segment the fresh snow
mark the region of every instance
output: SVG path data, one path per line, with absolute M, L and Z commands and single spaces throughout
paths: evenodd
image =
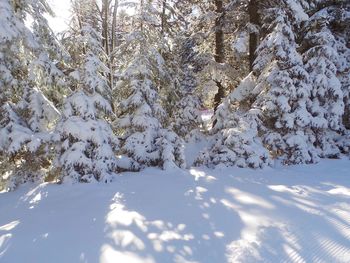
M 26 262 L 44 263 L 67 262 L 135 263 L 170 262 L 182 263 L 207 262 L 350 262 L 350 163 L 348 159 L 335 160 L 324 160 L 315 165 L 277 166 L 259 170 L 232 168 L 223 168 L 212 170 L 205 168 L 177 169 L 164 171 L 152 167 L 138 173 L 124 173 L 111 184 L 100 183 L 64 185 L 48 184 L 20 186 L 16 191 L 8 193 L 0 192 L 0 261 L 5 263 Z

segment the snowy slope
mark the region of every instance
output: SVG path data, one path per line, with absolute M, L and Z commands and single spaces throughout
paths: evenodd
M 125 174 L 110 184 L 92 184 L 58 185 L 44 184 L 37 186 L 26 185 L 11 193 L 0 193 L 0 262 L 8 263 L 27 262 L 40 263 L 99 262 L 103 263 L 200 262 L 212 263 L 229 262 L 350 262 L 350 162 L 346 160 L 326 160 L 317 165 L 268 168 L 264 170 L 256 170 L 233 168 L 210 170 L 206 169 L 176 170 L 166 172 L 154 169 L 148 169 L 140 173 Z

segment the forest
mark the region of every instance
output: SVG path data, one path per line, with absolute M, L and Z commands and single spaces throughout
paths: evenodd
M 26 182 L 111 182 L 120 173 L 141 171 L 148 167 L 158 167 L 165 170 L 178 167 L 184 169 L 192 166 L 258 168 L 271 167 L 277 160 L 285 165 L 310 164 L 325 158 L 338 159 L 348 155 L 350 151 L 350 1 L 346 0 L 148 0 L 71 0 L 71 13 L 69 28 L 58 35 L 50 28 L 47 17 L 56 13 L 45 0 L 0 0 L 0 189 L 11 190 Z M 202 140 L 207 142 L 190 164 L 184 154 L 185 143 Z M 203 122 L 202 115 L 206 111 L 214 112 L 209 122 Z
M 0 263 L 291 263 L 350 263 L 350 0 L 0 0 Z

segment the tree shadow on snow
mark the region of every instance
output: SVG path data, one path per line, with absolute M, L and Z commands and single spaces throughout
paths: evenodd
M 12 193 L 0 193 L 0 207 L 1 211 L 0 222 L 0 262 L 33 262 L 37 263 L 85 262 L 99 262 L 100 247 L 104 239 L 105 217 L 109 210 L 109 201 L 113 196 L 114 192 L 108 190 L 109 186 L 98 184 L 57 185 L 51 184 L 43 184 L 30 189 L 26 186 L 21 187 Z
M 288 170 L 287 174 L 277 174 L 276 170 L 271 169 L 271 175 L 267 176 L 266 171 L 250 173 L 238 170 L 234 173 L 228 170 L 216 178 L 223 181 L 220 185 L 225 185 L 225 193 L 231 195 L 230 197 L 223 195 L 220 201 L 229 209 L 237 212 L 243 223 L 240 237 L 227 244 L 227 262 L 349 262 L 350 256 L 350 188 L 343 185 L 337 185 L 327 182 L 327 179 L 321 176 L 312 180 L 304 180 L 299 184 L 300 180 L 294 170 Z
M 187 172 L 182 172 L 166 174 L 149 168 L 143 175 L 128 179 L 125 184 L 121 183 L 123 194 L 118 193 L 113 199 L 110 206 L 110 212 L 106 215 L 107 235 L 110 241 L 101 248 L 101 263 L 113 262 L 226 262 L 225 242 L 239 237 L 239 230 L 242 225 L 236 212 L 227 210 L 224 206 L 213 199 L 209 200 L 205 195 L 206 189 L 197 185 Z M 227 225 L 232 225 L 231 231 L 227 231 Z

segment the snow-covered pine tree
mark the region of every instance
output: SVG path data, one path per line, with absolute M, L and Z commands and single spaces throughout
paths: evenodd
M 180 81 L 179 89 L 177 93 L 180 98 L 172 111 L 173 111 L 172 118 L 173 118 L 172 127 L 177 134 L 184 138 L 188 139 L 192 135 L 196 136 L 203 125 L 200 109 L 202 108 L 202 103 L 198 91 L 198 83 L 196 75 L 194 71 L 195 59 L 196 53 L 194 50 L 194 42 L 188 34 L 183 35 L 185 36 L 178 36 L 175 38 L 176 44 L 173 51 L 176 64 L 178 68 L 178 73 Z
M 164 169 L 175 166 L 184 167 L 185 163 L 183 152 L 183 141 L 172 131 L 166 128 L 166 113 L 162 107 L 159 95 L 159 90 L 167 88 L 164 79 L 168 76 L 164 59 L 161 54 L 162 47 L 164 40 L 155 26 L 159 25 L 159 21 L 155 18 L 156 11 L 153 7 L 151 1 L 141 1 L 134 18 L 135 31 L 131 32 L 122 46 L 120 46 L 120 53 L 117 57 L 126 63 L 120 67 L 119 83 L 116 86 L 116 92 L 122 93 L 124 98 L 118 106 L 119 116 L 118 126 L 122 139 L 122 153 L 132 158 L 133 162 L 130 163 L 129 170 L 138 170 L 147 166 L 158 166 Z
M 313 162 L 317 160 L 317 152 L 313 146 L 314 137 L 310 129 L 311 115 L 308 111 L 310 89 L 308 75 L 304 68 L 301 56 L 297 53 L 297 46 L 295 38 L 295 30 L 300 23 L 308 18 L 307 17 L 299 1 L 272 1 L 264 3 L 259 11 L 262 21 L 262 40 L 256 52 L 256 57 L 254 67 L 254 72 L 249 75 L 240 84 L 225 100 L 219 107 L 215 115 L 216 122 L 211 132 L 216 135 L 216 141 L 207 153 L 203 153 L 196 162 L 217 164 L 222 163 L 228 165 L 237 165 L 243 167 L 260 167 L 270 163 L 271 157 L 282 156 L 285 163 Z
M 342 136 L 338 138 L 336 143 L 340 150 L 344 153 L 350 153 L 350 3 L 347 1 L 340 1 L 328 9 L 329 17 L 330 19 L 329 26 L 335 38 L 336 42 L 336 48 L 338 55 L 338 60 L 336 64 L 337 68 L 337 77 L 341 83 L 341 87 L 343 94 L 344 108 L 343 121 L 342 125 L 343 127 Z
M 2 187 L 13 189 L 16 185 L 30 180 L 43 179 L 46 170 L 50 165 L 50 152 L 51 131 L 59 115 L 55 107 L 45 96 L 41 89 L 44 85 L 42 81 L 46 77 L 36 78 L 33 74 L 40 74 L 44 75 L 54 63 L 47 58 L 45 64 L 35 63 L 42 57 L 48 57 L 47 51 L 32 30 L 26 26 L 25 19 L 31 17 L 35 23 L 42 25 L 46 21 L 43 17 L 49 10 L 46 0 L 36 1 L 27 1 L 15 2 L 6 0 L 0 2 L 0 22 L 2 26 L 0 32 L 0 102 L 1 106 L 0 123 L 0 163 Z
M 54 103 L 57 108 L 62 106 L 63 97 L 68 94 L 69 90 L 67 86 L 65 75 L 62 71 L 65 65 L 70 58 L 68 54 L 63 47 L 48 24 L 47 18 L 41 14 L 46 13 L 51 16 L 55 15 L 45 1 L 32 1 L 32 6 L 30 14 L 33 20 L 31 30 L 36 40 L 40 45 L 40 52 L 39 49 L 34 60 L 32 61 L 30 71 L 30 77 L 38 83 L 40 83 L 40 90 L 42 90 L 47 98 Z
M 311 129 L 313 120 L 313 116 L 308 107 L 311 103 L 310 97 L 311 89 L 309 81 L 309 76 L 304 67 L 302 58 L 297 51 L 296 36 L 300 24 L 309 18 L 298 1 L 294 0 L 292 1 L 282 1 L 271 6 L 267 5 L 262 14 L 263 20 L 263 28 L 267 33 L 261 42 L 257 50 L 257 57 L 255 61 L 254 70 L 258 77 L 255 92 L 259 93 L 253 107 L 260 111 L 259 115 L 262 121 L 263 125 L 261 129 L 265 131 L 263 135 L 263 142 L 274 156 L 280 156 L 285 164 L 310 163 L 318 161 L 318 151 L 314 148 L 315 137 Z
M 229 1 L 223 0 L 218 1 L 196 1 L 186 2 L 176 1 L 175 6 L 180 9 L 184 15 L 184 19 L 186 26 L 184 30 L 184 34 L 190 35 L 191 40 L 197 53 L 192 64 L 197 80 L 199 94 L 204 105 L 210 108 L 213 104 L 215 109 L 223 98 L 234 85 L 233 83 L 238 84 L 236 81 L 239 77 L 239 71 L 229 63 L 232 56 L 230 56 L 230 47 L 228 39 L 228 35 L 232 32 L 232 20 L 227 8 Z
M 101 36 L 92 28 L 88 20 L 81 23 L 82 27 L 77 29 L 78 34 L 72 34 L 70 41 L 74 41 L 73 45 L 78 45 L 83 51 L 78 60 L 75 61 L 76 70 L 69 75 L 75 79 L 75 91 L 65 101 L 62 113 L 62 117 L 56 127 L 57 139 L 57 155 L 55 164 L 58 171 L 60 180 L 64 181 L 79 182 L 88 182 L 97 181 L 110 182 L 115 174 L 118 170 L 117 159 L 116 155 L 119 143 L 118 139 L 114 133 L 109 122 L 113 112 L 111 105 L 111 92 L 106 78 L 108 69 L 104 63 L 104 53 L 102 45 Z
M 328 25 L 331 19 L 328 10 L 330 8 L 324 8 L 314 14 L 307 22 L 305 28 L 307 32 L 304 38 L 305 45 L 308 49 L 303 53 L 306 68 L 310 77 L 310 83 L 312 88 L 310 96 L 311 102 L 309 108 L 313 117 L 311 125 L 316 136 L 315 146 L 321 149 L 320 153 L 321 157 L 335 157 L 339 156 L 340 152 L 335 142 L 344 128 L 342 123 L 344 111 L 343 93 L 341 87 L 341 83 L 337 76 L 338 71 L 337 66 L 339 59 L 339 55 L 336 49 L 337 42 Z
M 336 41 L 336 46 L 339 57 L 338 66 L 338 72 L 337 76 L 340 81 L 341 82 L 345 107 L 343 122 L 345 128 L 350 130 L 350 43 L 350 4 L 348 4 L 347 9 L 343 9 L 339 10 L 340 14 L 334 17 L 333 25 L 334 33 Z
M 261 168 L 272 163 L 268 151 L 264 146 L 259 136 L 259 129 L 262 125 L 258 115 L 259 111 L 255 109 L 251 109 L 251 105 L 254 100 L 256 95 L 253 90 L 256 84 L 253 74 L 249 74 L 231 94 L 225 98 L 223 102 L 218 108 L 215 114 L 216 123 L 210 132 L 213 134 L 213 142 L 211 146 L 200 153 L 195 162 L 196 165 L 207 165 L 208 167 L 219 165 L 244 167 L 257 168 Z
M 196 92 L 197 83 L 193 71 L 192 73 L 192 68 L 188 67 L 183 69 L 185 70 L 183 79 L 180 83 L 181 91 L 179 92 L 181 97 L 177 103 L 174 109 L 175 111 L 173 117 L 174 121 L 172 127 L 177 134 L 184 138 L 187 138 L 192 134 L 197 132 L 194 132 L 202 127 L 203 123 L 200 110 L 202 104 L 199 97 Z

